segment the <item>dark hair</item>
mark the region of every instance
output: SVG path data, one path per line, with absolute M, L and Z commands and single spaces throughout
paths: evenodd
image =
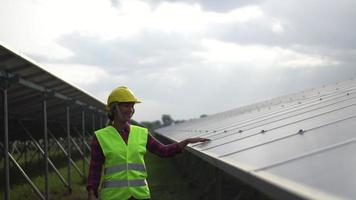
M 110 104 L 109 107 L 110 108 L 107 114 L 108 118 L 108 122 L 107 125 L 112 125 L 112 123 L 114 120 L 116 113 L 117 112 L 116 107 L 118 104 L 117 102 L 114 102 Z

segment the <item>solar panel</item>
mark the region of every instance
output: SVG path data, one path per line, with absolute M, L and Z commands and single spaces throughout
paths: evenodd
M 189 137 L 205 137 L 211 139 L 211 142 L 191 145 L 188 150 L 256 188 L 277 198 L 291 198 L 302 199 L 306 198 L 319 199 L 356 199 L 356 173 L 354 169 L 356 159 L 353 155 L 356 151 L 356 104 L 356 81 L 352 79 L 339 83 L 327 85 L 314 89 L 280 97 L 216 114 L 200 119 L 191 120 L 183 123 L 155 130 L 161 135 L 175 141 L 179 141 Z

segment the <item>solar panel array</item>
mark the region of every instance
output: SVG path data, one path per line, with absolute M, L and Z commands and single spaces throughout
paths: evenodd
M 62 123 L 66 123 L 66 107 L 70 105 L 70 114 L 71 124 L 77 124 L 81 125 L 82 121 L 82 111 L 86 111 L 85 120 L 86 124 L 96 123 L 96 127 L 99 127 L 99 121 L 103 124 L 106 118 L 105 113 L 105 104 L 96 98 L 89 95 L 85 92 L 62 80 L 54 75 L 44 70 L 39 64 L 27 57 L 19 53 L 0 43 L 0 85 L 7 88 L 7 105 L 9 114 L 10 140 L 20 140 L 27 137 L 22 134 L 22 128 L 14 122 L 19 119 L 33 127 L 32 131 L 37 138 L 43 137 L 40 131 L 42 127 L 34 125 L 33 121 L 42 121 L 43 109 L 43 99 L 46 99 L 47 107 L 47 117 L 49 122 Z M 59 127 L 56 132 L 63 133 L 63 129 Z M 0 129 L 2 130 L 3 123 L 0 123 Z M 95 115 L 95 122 L 91 115 Z M 4 118 L 1 114 L 0 119 Z M 3 103 L 1 98 L 0 103 Z M 53 124 L 53 129 L 56 129 Z M 0 138 L 3 136 L 1 133 Z
M 25 56 L 20 54 L 0 43 L 0 103 L 1 107 L 0 112 L 0 131 L 0 149 L 2 153 L 0 159 L 3 163 L 4 178 L 1 180 L 3 184 L 3 199 L 9 200 L 12 193 L 10 183 L 14 187 L 14 177 L 22 177 L 28 184 L 39 199 L 50 199 L 49 168 L 59 178 L 54 181 L 60 181 L 70 194 L 72 190 L 72 171 L 76 171 L 80 176 L 85 177 L 85 171 L 89 162 L 87 156 L 90 149 L 88 142 L 89 138 L 95 130 L 103 126 L 106 119 L 104 103 L 46 71 L 38 64 Z M 43 164 L 44 185 L 43 189 L 38 188 L 21 164 L 27 166 L 38 166 Z M 58 168 L 58 151 L 67 158 L 67 178 L 63 176 Z M 83 159 L 82 171 L 76 163 L 76 159 Z M 29 156 L 25 156 L 32 152 L 36 153 Z M 18 171 L 10 170 L 10 166 Z
M 276 198 L 301 199 L 356 199 L 356 171 L 354 167 L 356 163 L 356 111 L 356 81 L 352 79 L 341 83 L 326 85 L 320 88 L 313 89 L 242 107 L 203 118 L 191 120 L 184 123 L 158 129 L 158 133 L 176 142 L 191 137 L 205 137 L 211 139 L 209 143 L 191 145 L 189 150 L 202 158 L 262 191 Z

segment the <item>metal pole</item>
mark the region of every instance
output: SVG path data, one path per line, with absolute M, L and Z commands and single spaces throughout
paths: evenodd
M 75 131 L 77 133 L 79 137 L 78 137 L 80 141 L 84 141 L 83 140 L 81 133 L 74 127 L 73 126 L 74 130 L 73 128 L 74 132 L 72 132 L 73 134 L 71 135 L 75 135 L 74 134 Z M 89 152 L 91 149 L 88 143 L 85 141 L 84 144 L 84 149 L 86 146 L 86 148 Z
M 6 200 L 10 200 L 10 185 L 9 166 L 9 157 L 8 152 L 9 148 L 8 143 L 8 112 L 7 91 L 6 86 L 3 90 L 3 95 L 4 119 L 4 164 L 5 182 L 5 186 L 4 199 Z
M 45 199 L 47 200 L 49 199 L 49 195 L 48 178 L 48 142 L 47 125 L 47 102 L 45 97 L 43 100 L 43 116 L 44 140 L 44 152 L 45 170 Z
M 70 108 L 68 105 L 66 108 L 66 114 L 67 136 L 67 143 L 68 147 L 67 151 L 68 155 L 67 154 L 68 160 L 68 177 L 67 181 L 68 179 L 69 190 L 69 194 L 73 193 L 72 192 L 71 179 L 71 144 L 70 137 L 71 139 L 70 128 Z
M 32 188 L 40 198 L 40 199 L 44 200 L 46 199 L 42 194 L 38 188 L 36 186 L 31 180 L 29 177 L 21 167 L 16 161 L 10 153 L 8 151 L 8 155 L 13 163 L 14 163 L 15 167 L 17 168 L 26 180 L 31 186 Z
M 83 109 L 81 115 L 82 113 L 82 141 L 83 157 L 83 171 L 85 174 L 85 151 L 86 153 L 85 148 L 85 112 Z
M 60 142 L 56 139 L 54 135 L 49 132 L 49 133 L 51 136 L 55 141 L 59 147 L 62 152 L 68 157 L 68 153 L 67 152 Z M 84 175 L 76 164 L 73 160 L 74 159 L 70 159 L 70 162 L 77 171 L 79 175 L 84 177 Z M 71 138 L 70 138 L 71 140 L 73 139 Z
M 83 162 L 85 162 L 89 165 L 90 162 L 89 161 L 84 155 L 83 152 L 80 147 L 75 141 L 72 137 L 71 139 L 71 140 L 73 144 L 75 148 L 76 146 L 76 148 L 80 154 L 83 158 Z
M 35 149 L 39 151 L 42 155 L 43 156 L 44 156 L 44 152 L 45 153 L 41 147 L 40 144 L 38 144 L 36 140 L 32 137 L 31 133 L 29 132 L 24 128 L 24 129 L 26 133 L 30 138 L 33 142 L 34 143 L 31 143 Z M 57 168 L 55 166 L 52 161 L 51 161 L 49 157 L 48 160 L 49 166 L 51 166 L 54 171 L 55 171 L 59 178 L 66 187 L 68 187 L 68 184 Z M 47 132 L 51 133 L 50 131 Z
M 103 123 L 102 122 L 103 120 L 101 116 L 99 117 L 100 127 L 101 128 L 103 128 Z

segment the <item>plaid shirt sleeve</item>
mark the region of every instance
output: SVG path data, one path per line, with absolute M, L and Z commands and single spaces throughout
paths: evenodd
M 105 159 L 101 148 L 95 135 L 94 136 L 91 143 L 91 158 L 88 176 L 87 186 L 87 190 L 92 189 L 93 189 L 94 192 L 96 197 L 98 197 L 98 188 L 100 183 L 102 167 L 104 163 Z
M 182 150 L 180 147 L 178 143 L 174 143 L 166 145 L 165 145 L 160 142 L 150 134 L 149 134 L 146 148 L 152 153 L 158 156 L 163 157 L 171 157 L 177 154 L 182 152 Z

